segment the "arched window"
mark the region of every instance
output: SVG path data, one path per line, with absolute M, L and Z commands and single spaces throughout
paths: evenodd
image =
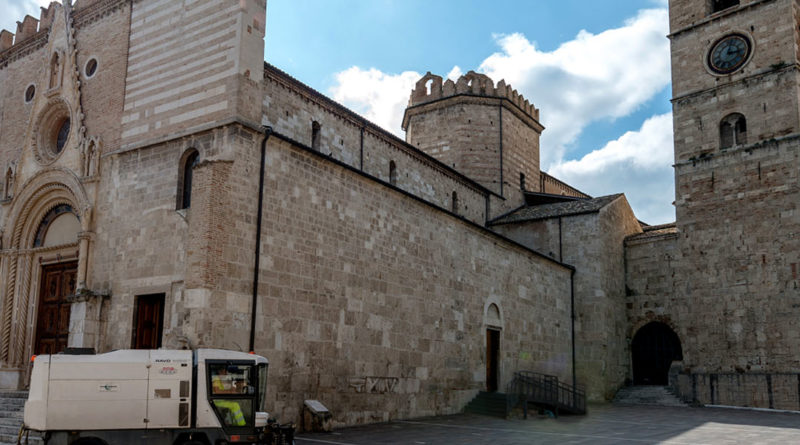
M 193 173 L 193 168 L 197 165 L 199 157 L 199 153 L 193 148 L 186 151 L 182 157 L 182 160 L 180 165 L 178 191 L 177 195 L 178 197 L 177 209 L 185 209 L 189 208 L 191 204 L 191 200 Z
M 395 185 L 396 185 L 397 181 L 397 171 L 395 162 L 392 160 L 389 165 L 389 180 L 390 184 Z
M 452 191 L 451 204 L 451 209 L 453 213 L 458 213 L 458 196 L 456 191 Z
M 81 229 L 79 218 L 75 214 L 72 207 L 67 204 L 59 204 L 47 213 L 40 223 L 36 233 L 33 245 L 36 247 L 46 247 L 60 245 L 77 243 L 78 239 L 78 233 Z
M 747 142 L 747 127 L 745 117 L 739 113 L 734 113 L 725 117 L 720 124 L 720 148 L 725 149 L 746 144 Z
M 712 6 L 712 13 L 724 10 L 739 5 L 740 1 L 738 0 L 711 0 Z
M 313 149 L 319 151 L 320 147 L 320 141 L 321 125 L 315 120 L 312 124 L 312 143 L 311 145 Z

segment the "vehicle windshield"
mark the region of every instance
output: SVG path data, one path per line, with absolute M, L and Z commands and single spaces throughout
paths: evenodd
M 266 412 L 266 399 L 267 377 L 267 364 L 260 364 L 258 370 L 259 368 L 258 377 L 258 385 L 259 407 L 259 411 Z
M 255 376 L 253 364 L 210 363 L 208 366 L 210 387 L 210 398 L 218 417 L 226 427 L 244 427 L 253 426 L 254 422 L 255 387 L 253 380 Z

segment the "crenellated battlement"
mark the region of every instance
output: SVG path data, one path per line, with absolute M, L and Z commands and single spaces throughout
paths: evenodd
M 443 81 L 442 77 L 428 72 L 417 82 L 409 100 L 409 107 L 419 105 L 457 95 L 470 95 L 492 97 L 507 98 L 525 113 L 538 121 L 539 117 L 539 110 L 516 90 L 501 80 L 496 85 L 490 77 L 470 70 L 467 74 L 463 75 L 455 82 L 450 79 Z
M 17 21 L 17 25 L 16 34 L 4 29 L 0 31 L 0 51 L 4 51 L 47 29 L 52 25 L 56 12 L 62 7 L 61 3 L 55 1 L 50 3 L 48 8 L 40 7 L 40 17 L 38 20 L 32 16 L 26 15 L 22 21 Z

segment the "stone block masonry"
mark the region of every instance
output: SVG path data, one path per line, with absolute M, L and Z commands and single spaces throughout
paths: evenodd
M 447 216 L 430 206 L 398 192 L 390 191 L 369 179 L 273 136 L 269 145 L 264 216 L 262 284 L 256 351 L 269 356 L 282 370 L 274 374 L 268 391 L 275 399 L 276 411 L 298 416 L 304 399 L 318 399 L 331 408 L 337 424 L 349 424 L 453 412 L 485 385 L 486 353 L 486 310 L 491 303 L 499 307 L 502 319 L 500 370 L 502 389 L 516 369 L 537 369 L 570 381 L 569 336 L 569 269 L 466 222 Z
M 312 128 L 315 121 L 320 127 L 317 151 L 386 182 L 391 182 L 391 165 L 395 166 L 394 186 L 479 224 L 483 224 L 487 218 L 487 196 L 490 192 L 474 181 L 416 148 L 407 144 L 349 110 L 327 98 L 267 63 L 265 67 L 265 78 L 263 90 L 263 123 L 305 145 L 313 146 Z
M 134 2 L 131 15 L 130 36 L 122 134 L 124 147 L 156 140 L 160 137 L 184 133 L 190 128 L 198 128 L 237 115 L 241 82 L 246 79 L 261 81 L 266 0 L 257 0 L 214 2 L 200 1 L 189 4 L 167 0 Z M 257 121 L 257 116 L 249 116 L 250 120 Z

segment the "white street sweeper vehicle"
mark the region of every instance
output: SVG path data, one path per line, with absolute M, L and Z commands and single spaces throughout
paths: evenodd
M 107 445 L 130 444 L 167 445 L 293 444 L 294 425 L 280 426 L 270 419 L 264 408 L 268 361 L 264 357 L 240 352 L 212 349 L 192 350 L 120 350 L 102 354 L 62 354 L 37 356 L 34 361 L 29 394 L 24 411 L 24 428 L 42 433 L 46 444 L 61 445 Z

